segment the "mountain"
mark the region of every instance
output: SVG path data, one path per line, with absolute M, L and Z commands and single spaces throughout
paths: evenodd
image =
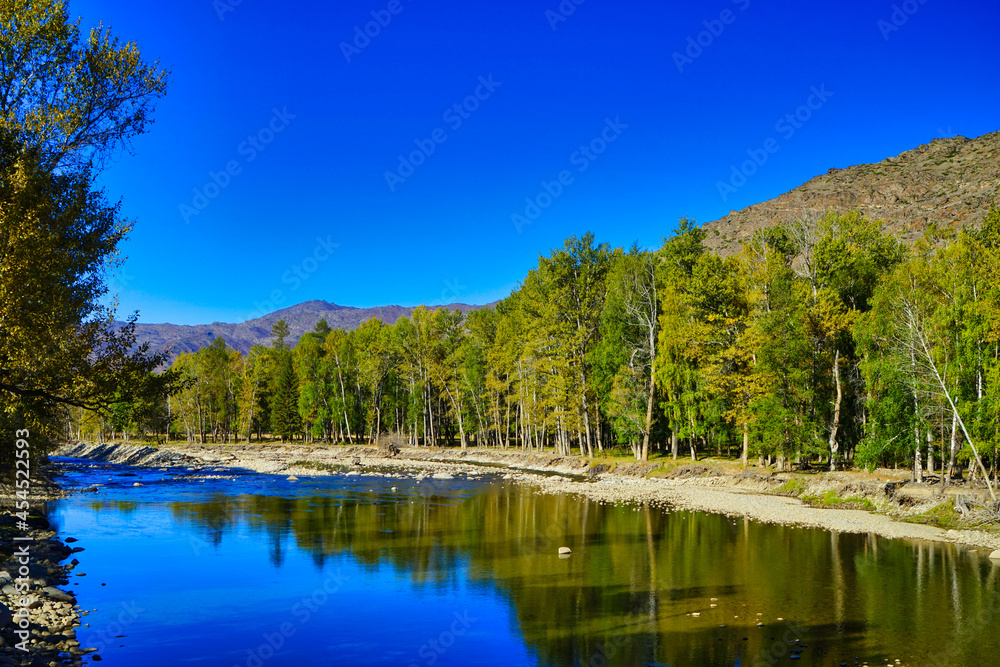
M 325 318 L 331 328 L 351 330 L 374 316 L 387 324 L 393 324 L 401 317 L 410 315 L 414 308 L 395 305 L 370 308 L 358 308 L 339 305 L 320 300 L 313 300 L 282 309 L 261 317 L 237 324 L 217 322 L 203 325 L 189 325 L 136 323 L 136 335 L 138 342 L 148 341 L 154 351 L 169 351 L 171 360 L 183 352 L 192 352 L 208 345 L 217 338 L 222 337 L 229 346 L 245 353 L 255 344 L 270 345 L 272 324 L 283 318 L 289 326 L 290 334 L 289 342 L 294 344 L 302 334 L 313 329 L 319 320 Z M 469 305 L 456 303 L 432 308 L 442 307 L 466 313 L 486 306 Z
M 870 218 L 883 220 L 887 229 L 910 243 L 921 236 L 928 225 L 961 226 L 979 222 L 1000 191 L 1000 131 L 970 139 L 963 137 L 939 139 L 878 163 L 835 168 L 774 199 L 750 206 L 704 225 L 707 246 L 724 255 L 735 254 L 757 229 L 797 218 L 814 221 L 830 210 L 859 210 Z M 230 346 L 245 352 L 254 344 L 271 344 L 271 325 L 283 317 L 289 325 L 292 343 L 324 317 L 332 328 L 352 329 L 373 316 L 390 325 L 413 311 L 411 307 L 389 306 L 365 309 L 341 306 L 318 300 L 295 305 L 240 324 L 220 323 L 192 326 L 168 324 L 136 324 L 137 339 L 150 342 L 153 350 L 171 350 L 171 356 L 196 350 L 222 336 Z M 443 307 L 468 312 L 484 306 L 452 304 Z
M 774 199 L 745 208 L 703 225 L 707 233 L 706 245 L 724 255 L 735 254 L 757 229 L 793 219 L 815 220 L 828 210 L 859 210 L 871 219 L 884 220 L 886 229 L 908 242 L 918 239 L 929 225 L 935 224 L 941 227 L 962 226 L 980 221 L 1000 191 L 1000 131 L 970 139 L 962 137 L 939 139 L 878 163 L 851 166 L 845 169 L 833 169 Z

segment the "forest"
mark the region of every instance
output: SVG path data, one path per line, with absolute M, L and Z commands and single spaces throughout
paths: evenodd
M 233 444 L 274 439 L 320 443 L 372 443 L 385 439 L 417 446 L 517 448 L 591 457 L 626 451 L 638 458 L 723 456 L 785 469 L 797 464 L 824 468 L 912 466 L 918 478 L 928 473 L 995 475 L 1000 437 L 1000 210 L 993 206 L 977 229 L 929 229 L 922 240 L 909 247 L 857 212 L 831 212 L 822 217 L 758 230 L 735 256 L 722 256 L 705 248 L 706 231 L 685 218 L 658 250 L 612 248 L 587 234 L 542 257 L 508 298 L 470 313 L 420 307 L 391 326 L 372 318 L 353 331 L 331 330 L 324 320 L 291 347 L 283 320 L 274 325 L 272 344 L 240 353 L 220 338 L 197 352 L 180 354 L 170 366 L 178 385 L 172 396 L 117 402 L 106 415 L 70 407 L 69 438 L 150 437 Z

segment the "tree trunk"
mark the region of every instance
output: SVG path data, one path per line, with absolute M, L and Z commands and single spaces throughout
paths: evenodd
M 837 470 L 837 465 L 839 450 L 839 444 L 837 440 L 841 410 L 842 398 L 843 393 L 839 368 L 839 349 L 835 354 L 833 369 L 833 376 L 836 388 L 836 396 L 829 440 L 830 454 L 830 472 Z
M 915 439 L 914 444 L 915 450 L 911 478 L 915 477 L 916 481 L 919 483 L 923 481 L 923 473 L 921 461 L 921 444 L 919 424 L 914 423 L 914 433 Z M 915 387 L 913 391 L 914 415 L 915 422 L 919 417 L 919 403 Z M 915 378 L 916 375 L 915 350 L 910 349 L 911 363 L 911 370 Z
M 996 502 L 997 498 L 991 481 L 976 447 L 952 398 L 951 394 L 939 372 L 929 349 L 926 341 L 921 333 L 919 341 L 927 361 L 934 374 L 935 378 L 950 406 L 953 412 L 954 416 L 958 421 L 960 427 L 973 452 L 975 460 L 979 465 L 992 500 Z
M 957 414 L 953 414 L 950 446 L 949 459 L 944 471 L 945 479 L 944 484 L 947 486 L 951 481 L 955 468 L 955 460 L 957 451 L 958 439 L 958 433 Z
M 935 470 L 933 454 L 934 448 L 934 437 L 932 431 L 928 428 L 926 435 L 927 445 L 927 458 L 926 467 L 928 475 L 933 475 Z
M 742 468 L 748 468 L 749 444 L 749 432 L 748 423 L 744 423 L 743 432 L 743 440 L 741 460 Z

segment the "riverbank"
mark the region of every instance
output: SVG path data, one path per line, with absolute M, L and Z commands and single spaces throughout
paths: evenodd
M 32 510 L 24 527 L 9 511 L 0 516 L 0 665 L 66 665 L 81 666 L 83 656 L 96 650 L 81 647 L 76 638 L 76 629 L 81 626 L 82 613 L 73 595 L 65 590 L 79 562 L 76 558 L 65 564 L 60 563 L 83 549 L 72 547 L 61 541 L 43 516 Z M 19 612 L 24 595 L 28 597 L 28 614 L 25 626 L 21 626 Z M 27 595 L 18 590 L 18 578 L 31 580 Z M 25 638 L 15 634 L 22 627 L 28 630 L 30 637 L 22 644 Z
M 578 494 L 606 503 L 651 504 L 744 517 L 763 522 L 808 526 L 846 533 L 870 533 L 891 538 L 919 539 L 960 544 L 990 550 L 1000 549 L 1000 534 L 986 530 L 965 528 L 956 520 L 952 529 L 912 521 L 951 523 L 942 519 L 957 493 L 968 498 L 971 505 L 982 491 L 971 487 L 953 486 L 944 493 L 933 484 L 911 484 L 908 471 L 793 473 L 776 473 L 760 469 L 744 470 L 728 462 L 709 460 L 695 463 L 666 461 L 650 462 L 601 461 L 508 450 L 452 449 L 404 447 L 395 455 L 372 446 L 334 446 L 299 444 L 205 445 L 172 445 L 168 448 L 78 443 L 61 447 L 58 455 L 153 467 L 183 466 L 194 474 L 239 469 L 286 476 L 321 475 L 369 475 L 445 479 L 457 473 L 467 476 L 498 474 L 510 481 L 535 486 L 539 492 Z

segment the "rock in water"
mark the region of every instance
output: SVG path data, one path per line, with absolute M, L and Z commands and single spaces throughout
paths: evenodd
M 52 586 L 46 586 L 41 588 L 42 593 L 43 592 L 51 599 L 64 602 L 72 603 L 76 602 L 75 598 L 63 591 Z
M 299 479 L 298 477 L 294 475 L 291 475 L 286 478 L 287 481 L 298 481 Z
M 558 553 L 561 555 L 568 555 L 572 553 L 571 549 L 568 547 L 564 546 L 559 548 Z
M 1000 560 L 1000 550 L 995 550 L 990 554 L 989 558 L 993 560 Z

